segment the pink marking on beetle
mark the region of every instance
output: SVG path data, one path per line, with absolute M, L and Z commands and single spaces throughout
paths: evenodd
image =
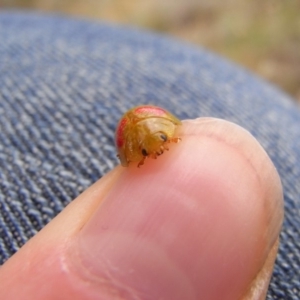
M 148 114 L 156 116 L 165 116 L 167 111 L 159 107 L 147 106 L 140 106 L 142 107 L 137 107 L 134 111 L 135 113 L 140 114 Z
M 118 128 L 117 126 L 116 137 L 116 142 L 118 148 L 119 146 L 119 148 L 123 146 L 124 142 L 124 130 L 127 123 L 127 118 L 124 117 L 119 123 Z

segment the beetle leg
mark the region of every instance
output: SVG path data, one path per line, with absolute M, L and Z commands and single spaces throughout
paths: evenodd
M 152 153 L 151 157 L 154 159 L 157 159 L 157 153 Z
M 144 156 L 138 164 L 137 166 L 138 168 L 143 165 L 146 158 L 146 156 Z
M 160 146 L 160 151 L 156 152 L 157 155 L 162 155 L 163 154 L 165 149 L 163 145 Z
M 177 137 L 173 138 L 172 138 L 168 141 L 171 142 L 177 143 L 181 141 L 181 138 Z

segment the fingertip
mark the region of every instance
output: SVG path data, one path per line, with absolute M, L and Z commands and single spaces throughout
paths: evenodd
M 180 132 L 182 139 L 181 143 L 173 145 L 169 152 L 155 160 L 149 160 L 140 168 L 132 166 L 124 170 L 117 183 L 110 191 L 102 205 L 81 232 L 79 238 L 80 260 L 95 276 L 104 278 L 113 277 L 116 289 L 121 289 L 124 294 L 128 293 L 128 288 L 138 294 L 149 294 L 149 299 L 155 299 L 160 295 L 168 299 L 180 299 L 184 293 L 191 299 L 221 299 L 234 299 L 243 294 L 262 266 L 279 233 L 282 221 L 282 192 L 279 177 L 270 160 L 260 145 L 247 131 L 232 123 L 215 119 L 200 119 L 193 121 L 184 121 Z M 166 278 L 170 279 L 170 269 L 176 276 L 172 285 Z M 151 257 L 151 252 L 160 263 L 154 267 Z M 132 273 L 122 272 L 128 268 L 132 269 Z M 152 276 L 156 269 L 158 275 Z M 110 261 L 109 267 L 105 261 Z

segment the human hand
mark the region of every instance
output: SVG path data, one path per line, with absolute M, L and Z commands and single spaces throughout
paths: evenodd
M 0 268 L 0 299 L 56 299 L 134 299 L 151 300 L 164 299 L 168 300 L 227 299 L 264 299 L 267 289 L 277 251 L 279 234 L 283 218 L 283 200 L 280 179 L 268 156 L 253 137 L 245 130 L 231 123 L 215 119 L 199 119 L 191 121 L 184 121 L 181 130 L 182 143 L 171 145 L 171 150 L 156 160 L 147 161 L 139 170 L 134 164 L 128 168 L 118 167 L 86 190 L 7 262 Z

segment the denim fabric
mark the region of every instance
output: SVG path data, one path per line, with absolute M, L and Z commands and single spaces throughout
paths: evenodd
M 246 71 L 204 50 L 160 36 L 136 30 L 126 29 L 94 22 L 80 21 L 56 16 L 3 12 L 0 15 L 0 207 L 0 263 L 5 261 L 67 205 L 75 197 L 118 163 L 114 147 L 114 129 L 121 114 L 134 105 L 150 103 L 165 107 L 182 119 L 209 116 L 224 118 L 237 123 L 251 131 L 263 145 L 275 164 L 283 181 L 286 213 L 279 254 L 267 299 L 300 299 L 300 109 L 285 94 Z

